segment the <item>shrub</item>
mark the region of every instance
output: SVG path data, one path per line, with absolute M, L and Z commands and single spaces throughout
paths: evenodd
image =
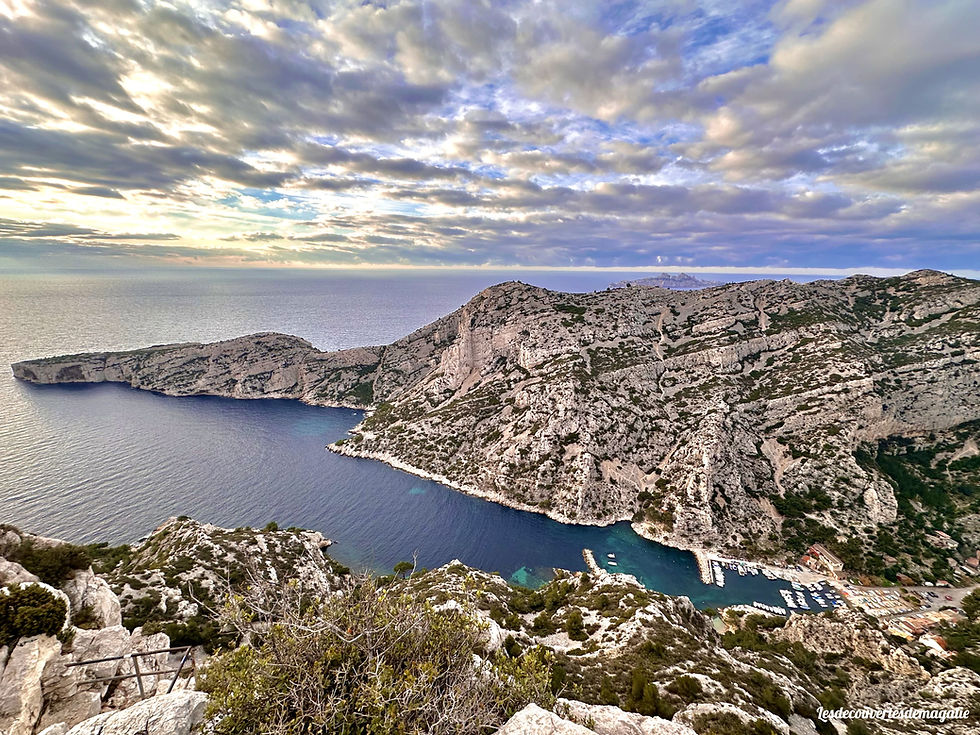
M 39 546 L 31 540 L 25 540 L 18 546 L 8 551 L 7 558 L 18 563 L 26 569 L 37 576 L 41 581 L 53 586 L 58 585 L 70 576 L 76 570 L 89 568 L 91 562 L 91 558 L 86 548 L 71 544 L 65 544 L 48 547 Z
M 580 641 L 586 640 L 588 636 L 584 628 L 584 620 L 581 611 L 577 609 L 573 609 L 567 616 L 565 624 L 565 629 L 568 635 L 571 640 Z
M 427 602 L 400 591 L 397 585 L 381 588 L 375 580 L 363 578 L 324 598 L 310 598 L 293 583 L 281 588 L 251 589 L 230 600 L 222 621 L 250 639 L 250 643 L 214 657 L 201 678 L 201 688 L 210 694 L 209 719 L 216 735 L 291 735 L 295 733 L 329 732 L 366 734 L 427 732 L 436 735 L 480 733 L 496 727 L 532 700 L 548 708 L 554 703 L 550 654 L 535 647 L 511 657 L 502 652 L 489 656 L 485 664 L 474 663 L 474 654 L 484 649 L 484 632 L 477 618 L 457 610 L 436 610 Z
M 619 706 L 619 698 L 615 691 L 611 678 L 607 675 L 603 675 L 601 682 L 599 700 L 600 704 Z
M 0 593 L 0 645 L 12 643 L 19 638 L 40 635 L 56 635 L 64 626 L 68 612 L 67 603 L 39 585 L 33 584 L 9 590 L 6 594 Z
M 91 605 L 86 605 L 75 611 L 71 618 L 72 625 L 78 628 L 92 630 L 100 628 L 100 621 Z
M 697 678 L 687 675 L 682 675 L 666 687 L 668 691 L 678 696 L 686 702 L 690 702 L 700 696 L 703 692 L 703 688 L 700 682 Z
M 212 653 L 227 636 L 223 636 L 221 629 L 217 623 L 202 616 L 195 616 L 184 622 L 166 622 L 152 621 L 147 623 L 142 627 L 145 635 L 162 632 L 168 636 L 171 646 L 177 647 L 186 646 L 202 646 L 207 652 Z
M 751 724 L 747 724 L 738 716 L 731 712 L 715 712 L 695 716 L 692 721 L 693 729 L 701 735 L 776 735 L 776 729 L 762 718 L 754 720 Z
M 549 635 L 555 632 L 556 627 L 551 617 L 546 611 L 541 611 L 534 619 L 532 623 L 532 630 L 536 635 L 543 636 Z

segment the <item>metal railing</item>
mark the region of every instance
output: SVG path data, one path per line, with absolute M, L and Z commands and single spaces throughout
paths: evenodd
M 172 692 L 177 681 L 190 658 L 189 674 L 194 671 L 194 660 L 191 656 L 192 646 L 183 646 L 132 653 L 98 659 L 88 660 L 69 663 L 65 667 L 77 667 L 109 662 L 130 660 L 133 665 L 133 673 L 118 673 L 111 676 L 99 677 L 85 680 L 85 683 L 101 683 L 122 681 L 128 679 L 135 678 L 141 699 L 146 699 L 146 694 L 143 682 L 143 677 L 157 677 L 158 683 L 162 675 L 174 674 L 167 691 L 168 694 Z M 183 653 L 179 665 L 175 668 L 156 671 L 142 671 L 138 662 L 141 657 L 157 655 L 164 653 L 171 654 Z

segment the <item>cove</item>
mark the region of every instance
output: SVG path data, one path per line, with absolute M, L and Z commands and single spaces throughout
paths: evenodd
M 693 555 L 640 538 L 625 522 L 602 528 L 561 524 L 542 515 L 508 508 L 463 494 L 372 460 L 345 457 L 326 450 L 324 445 L 341 438 L 361 419 L 361 411 L 314 407 L 287 400 L 240 400 L 212 397 L 173 398 L 112 384 L 42 386 L 16 385 L 32 411 L 23 420 L 29 424 L 32 441 L 16 447 L 18 469 L 15 486 L 0 498 L 0 519 L 26 529 L 78 541 L 134 542 L 170 516 L 182 515 L 228 527 L 263 526 L 269 522 L 318 530 L 335 542 L 328 553 L 350 567 L 388 573 L 398 561 L 416 558 L 420 567 L 435 567 L 455 559 L 531 587 L 543 583 L 555 567 L 584 571 L 582 548 L 592 548 L 602 566 L 613 552 L 619 565 L 608 569 L 636 575 L 647 587 L 673 595 L 686 595 L 700 607 L 753 602 L 783 604 L 777 590 L 788 585 L 758 577 L 729 574 L 725 589 L 701 584 Z

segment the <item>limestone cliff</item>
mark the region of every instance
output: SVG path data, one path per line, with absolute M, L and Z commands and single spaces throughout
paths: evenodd
M 13 365 L 16 377 L 37 383 L 117 381 L 173 395 L 212 394 L 242 398 L 289 397 L 315 404 L 372 407 L 375 411 L 337 449 L 347 454 L 377 458 L 435 476 L 461 489 L 573 522 L 598 524 L 633 518 L 641 532 L 677 546 L 716 546 L 750 553 L 780 541 L 786 508 L 842 535 L 895 521 L 899 505 L 893 482 L 855 453 L 888 436 L 929 437 L 980 418 L 980 283 L 928 270 L 893 278 L 857 276 L 838 281 L 753 281 L 688 292 L 635 288 L 569 295 L 510 281 L 484 290 L 460 309 L 390 345 L 325 353 L 294 337 L 266 333 L 209 345 L 191 344 L 29 361 Z

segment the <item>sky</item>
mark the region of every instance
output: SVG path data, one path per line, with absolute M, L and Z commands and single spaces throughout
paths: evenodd
M 506 266 L 849 271 L 929 268 L 980 273 L 980 3 L 975 0 L 598 1 L 548 0 L 235 1 L 0 0 L 0 264 L 192 264 L 218 266 Z

